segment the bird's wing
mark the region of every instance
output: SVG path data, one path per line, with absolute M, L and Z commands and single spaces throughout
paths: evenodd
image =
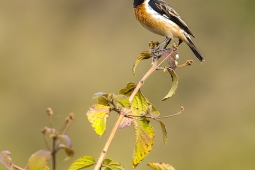
M 150 0 L 149 4 L 153 10 L 154 10 L 163 16 L 172 21 L 175 23 L 187 33 L 194 37 L 194 36 L 188 27 L 186 23 L 182 20 L 180 16 L 172 7 L 162 0 Z

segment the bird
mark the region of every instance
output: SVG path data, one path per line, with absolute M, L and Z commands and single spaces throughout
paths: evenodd
M 169 5 L 163 0 L 134 0 L 133 6 L 136 19 L 140 22 L 141 25 L 148 30 L 156 34 L 166 37 L 166 38 L 161 44 L 165 43 L 163 50 L 167 47 L 170 42 L 172 38 L 178 38 L 179 40 L 178 45 L 179 45 L 183 42 L 185 42 L 190 48 L 195 55 L 201 62 L 205 61 L 201 54 L 197 48 L 192 41 L 191 36 L 195 38 L 195 37 L 191 31 L 188 26 L 182 19 L 178 13 Z

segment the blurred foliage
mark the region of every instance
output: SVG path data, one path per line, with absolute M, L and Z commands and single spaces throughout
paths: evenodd
M 91 129 L 90 124 L 86 118 L 86 112 L 93 102 L 90 96 L 99 91 L 114 91 L 130 81 L 137 82 L 149 67 L 150 61 L 142 63 L 136 71 L 136 78 L 132 74 L 132 65 L 137 57 L 143 50 L 147 50 L 148 42 L 152 40 L 163 41 L 164 38 L 153 34 L 143 28 L 134 18 L 131 0 L 124 1 L 112 0 L 105 1 L 93 0 L 79 0 L 33 1 L 1 0 L 0 5 L 0 105 L 2 115 L 0 121 L 1 150 L 9 150 L 13 153 L 11 159 L 17 160 L 16 164 L 25 166 L 30 155 L 44 145 L 39 132 L 44 125 L 44 111 L 49 106 L 55 109 L 55 125 L 61 124 L 66 112 L 74 112 L 77 118 L 69 132 L 76 153 L 73 160 L 85 154 L 92 154 L 97 159 L 111 127 L 100 140 Z M 242 169 L 254 169 L 255 143 L 254 105 L 255 97 L 253 93 L 255 82 L 253 74 L 255 70 L 253 66 L 255 50 L 253 46 L 255 38 L 254 5 L 254 0 L 219 0 L 211 1 L 195 0 L 191 1 L 185 0 L 173 1 L 167 0 L 182 17 L 197 37 L 193 41 L 207 60 L 201 65 L 197 60 L 192 66 L 177 71 L 179 78 L 178 93 L 168 100 L 169 104 L 159 101 L 171 82 L 168 75 L 155 73 L 147 82 L 148 86 L 142 88 L 143 92 L 160 111 L 161 115 L 167 114 L 172 110 L 178 110 L 181 105 L 185 106 L 186 113 L 164 122 L 168 125 L 169 139 L 167 147 L 162 147 L 161 139 L 155 139 L 154 147 L 145 162 L 159 161 L 168 162 L 177 169 L 237 170 Z M 132 128 L 126 128 L 122 133 L 118 133 L 107 156 L 113 158 L 132 157 L 133 145 Z M 186 45 L 179 46 L 180 62 L 195 58 Z M 65 158 L 64 154 L 58 158 L 58 168 L 65 169 L 70 166 L 70 161 L 60 162 Z M 130 160 L 124 159 L 121 163 L 127 168 L 130 164 Z M 112 117 L 108 120 L 109 125 L 116 120 Z M 155 134 L 160 133 L 160 128 L 155 129 Z M 148 166 L 140 164 L 140 170 Z

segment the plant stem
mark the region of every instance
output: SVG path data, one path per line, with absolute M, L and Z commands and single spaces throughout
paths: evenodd
M 107 141 L 102 151 L 95 167 L 94 170 L 99 170 L 106 155 L 108 149 L 112 141 L 114 136 L 115 136 L 115 132 L 116 133 L 120 123 L 121 123 L 122 120 L 125 114 L 126 113 L 120 113 L 118 118 L 110 134 L 110 136 L 109 136 Z
M 125 110 L 122 110 L 124 111 L 120 113 L 118 118 L 114 126 L 102 151 L 95 167 L 94 170 L 100 170 L 102 163 L 105 157 L 109 147 L 114 137 L 121 122 L 125 115 Z M 152 63 L 152 65 L 151 67 L 139 82 L 129 98 L 131 104 L 135 96 L 141 87 L 144 83 L 147 78 L 157 69 L 158 65 L 157 66 L 158 60 L 159 59 L 155 59 Z M 159 65 L 164 61 L 170 56 L 171 56 L 172 52 L 171 52 Z
M 24 170 L 24 169 L 14 164 L 12 164 L 12 167 L 18 170 Z
M 55 136 L 53 136 L 52 141 L 53 139 L 52 144 L 53 142 L 52 149 L 52 154 L 51 152 L 52 156 L 52 170 L 56 170 L 56 143 L 57 137 Z

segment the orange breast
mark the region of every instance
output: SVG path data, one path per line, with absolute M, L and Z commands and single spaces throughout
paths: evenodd
M 158 20 L 157 20 L 151 16 L 151 15 L 146 12 L 145 5 L 143 4 L 139 6 L 135 8 L 134 7 L 134 12 L 137 20 L 141 23 L 141 25 L 150 31 L 157 34 L 164 36 L 168 36 L 168 31 L 169 33 L 168 26 L 166 24 Z

